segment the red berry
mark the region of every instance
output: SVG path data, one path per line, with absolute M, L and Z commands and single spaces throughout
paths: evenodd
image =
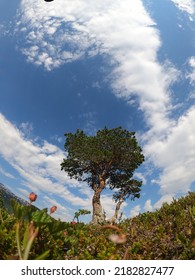
M 37 197 L 37 195 L 33 192 L 32 191 L 29 195 L 29 199 L 31 203 L 35 201 L 36 201 Z
M 50 209 L 50 214 L 54 213 L 57 209 L 57 206 L 52 206 Z

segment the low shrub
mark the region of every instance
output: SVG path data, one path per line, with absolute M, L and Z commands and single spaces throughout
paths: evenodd
M 148 260 L 152 259 L 157 260 L 172 260 L 176 259 L 181 260 L 188 260 L 195 259 L 195 193 L 191 192 L 186 196 L 174 201 L 169 205 L 165 203 L 160 209 L 154 212 L 143 213 L 132 219 L 126 219 L 115 225 L 93 225 L 76 222 L 64 222 L 54 219 L 47 213 L 47 209 L 39 210 L 31 205 L 27 206 L 23 206 L 18 203 L 13 201 L 14 214 L 9 214 L 3 206 L 0 207 L 0 259 L 33 259 L 72 260 L 119 260 L 123 259 L 140 260 Z

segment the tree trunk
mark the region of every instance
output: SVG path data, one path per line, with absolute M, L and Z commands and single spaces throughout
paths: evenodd
M 118 212 L 119 214 L 120 207 L 123 202 L 123 198 L 121 197 L 117 203 L 116 205 L 115 212 L 112 218 L 108 220 L 109 223 L 114 224 L 116 221 L 118 217 Z
M 103 190 L 105 185 L 105 181 L 100 177 L 100 182 L 99 187 L 94 187 L 94 195 L 92 201 L 93 210 L 93 214 L 91 223 L 94 224 L 100 224 L 104 222 L 105 221 L 105 217 L 103 211 L 100 200 L 100 195 L 102 191 Z
M 100 193 L 99 191 L 95 193 L 94 194 L 92 202 L 93 210 L 93 215 L 91 223 L 94 224 L 100 224 L 104 222 L 105 220 L 105 219 L 102 208 L 100 200 Z

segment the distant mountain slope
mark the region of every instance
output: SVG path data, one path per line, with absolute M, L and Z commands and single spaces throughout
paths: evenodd
M 0 184 L 0 199 L 2 199 L 3 204 L 5 208 L 7 208 L 9 212 L 12 212 L 11 199 L 14 199 L 19 203 L 23 205 L 27 205 L 30 203 L 25 200 L 21 198 L 20 198 L 13 193 L 1 183 Z

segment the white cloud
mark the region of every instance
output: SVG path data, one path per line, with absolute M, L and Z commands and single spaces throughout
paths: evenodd
M 168 204 L 172 202 L 174 195 L 172 194 L 166 194 L 164 195 L 155 203 L 153 207 L 154 209 L 158 209 L 162 207 L 161 206 L 164 204 L 162 203 L 168 203 Z
M 89 34 L 82 29 L 82 24 L 78 24 L 77 21 L 80 17 L 80 15 L 74 13 L 79 13 L 82 11 L 81 15 L 89 10 L 89 5 L 83 1 L 72 1 L 75 3 L 71 3 L 68 1 L 60 1 L 52 3 L 52 5 L 43 2 L 29 1 L 23 0 L 21 4 L 20 16 L 17 22 L 15 32 L 19 31 L 22 32 L 26 39 L 27 46 L 21 48 L 23 54 L 27 56 L 28 61 L 38 66 L 42 66 L 49 71 L 54 69 L 65 63 L 80 59 L 85 53 L 88 48 L 97 42 Z M 27 27 L 25 30 L 24 26 Z
M 15 168 L 23 179 L 23 185 L 29 189 L 29 191 L 33 191 L 39 193 L 53 194 L 58 196 L 75 206 L 91 206 L 91 197 L 89 197 L 88 186 L 85 193 L 85 187 L 77 181 L 69 178 L 66 173 L 60 170 L 60 164 L 65 156 L 64 152 L 60 150 L 57 146 L 51 144 L 46 141 L 41 145 L 38 144 L 29 139 L 25 139 L 23 134 L 0 113 L 0 153 L 5 160 L 13 167 Z M 75 188 L 80 195 L 77 196 L 71 191 Z M 82 199 L 80 196 L 82 192 Z
M 191 57 L 189 60 L 189 63 L 192 68 L 195 68 L 195 57 Z
M 162 170 L 160 177 L 158 182 L 160 186 L 160 192 L 163 194 L 170 193 L 174 194 L 178 192 L 185 193 L 189 191 L 191 183 L 195 181 L 195 175 L 194 171 L 195 167 L 195 125 L 194 127 L 195 119 L 195 107 L 192 107 L 184 116 L 180 117 L 177 123 L 171 130 L 167 136 L 167 138 L 162 140 L 158 139 L 152 139 L 145 147 L 145 154 L 150 157 L 150 158 L 155 165 Z
M 0 173 L 6 177 L 11 179 L 15 179 L 15 177 L 11 174 L 8 172 L 6 172 L 0 165 Z
M 195 56 L 191 56 L 188 62 L 188 63 L 190 67 L 190 69 L 191 71 L 187 73 L 186 77 L 190 79 L 190 82 L 193 86 L 195 83 Z
M 5 35 L 5 27 L 1 22 L 0 27 L 0 37 L 4 35 Z
M 26 189 L 20 188 L 16 189 L 18 190 L 19 194 L 16 193 L 16 195 L 18 195 L 25 200 L 29 200 L 27 199 L 29 195 L 29 193 Z
M 193 20 L 194 14 L 195 16 L 195 4 L 194 0 L 171 0 L 179 9 L 183 11 L 188 13 L 191 16 L 193 16 L 193 17 L 190 17 L 191 20 Z
M 61 144 L 62 142 L 63 144 L 64 138 L 58 135 L 55 135 L 50 138 L 55 141 L 56 141 Z
M 83 123 L 84 123 L 82 128 L 84 132 L 88 134 L 89 135 L 94 135 L 97 129 L 96 122 L 97 124 L 97 112 L 95 111 L 90 111 L 86 113 L 84 113 L 79 115 L 79 118 L 82 119 Z
M 33 127 L 32 123 L 26 122 L 22 122 L 24 123 L 21 123 L 19 127 L 20 131 L 23 135 L 23 137 L 27 138 L 31 137 L 33 129 Z
M 133 207 L 130 212 L 130 216 L 131 218 L 136 216 L 140 214 L 141 210 L 141 206 L 140 205 L 136 205 L 138 206 Z
M 171 108 L 171 101 L 168 88 L 172 82 L 176 79 L 178 72 L 169 62 L 161 66 L 157 60 L 157 54 L 161 44 L 159 33 L 154 22 L 144 8 L 141 0 L 118 0 L 114 1 L 106 0 L 102 0 L 97 3 L 92 3 L 85 0 L 70 1 L 66 0 L 57 1 L 51 5 L 47 5 L 43 2 L 39 3 L 34 1 L 23 0 L 21 7 L 22 12 L 19 19 L 20 23 L 17 28 L 19 32 L 23 26 L 28 24 L 28 29 L 26 34 L 27 42 L 27 47 L 21 49 L 29 61 L 37 65 L 43 65 L 47 70 L 51 70 L 65 63 L 80 59 L 85 55 L 95 54 L 99 53 L 105 56 L 107 62 L 113 66 L 113 70 L 110 75 L 110 82 L 116 96 L 126 99 L 131 104 L 133 94 L 139 97 L 139 108 L 144 112 L 147 124 L 152 128 L 152 133 L 161 134 L 166 131 L 172 123 L 168 116 L 169 111 Z M 51 35 L 50 32 L 51 27 L 53 31 Z
M 147 180 L 144 175 L 139 172 L 135 172 L 134 174 L 134 178 L 136 178 L 142 181 L 142 183 L 144 186 L 147 182 Z
M 146 211 L 152 211 L 153 209 L 151 202 L 151 200 L 149 199 L 145 202 L 144 209 Z

